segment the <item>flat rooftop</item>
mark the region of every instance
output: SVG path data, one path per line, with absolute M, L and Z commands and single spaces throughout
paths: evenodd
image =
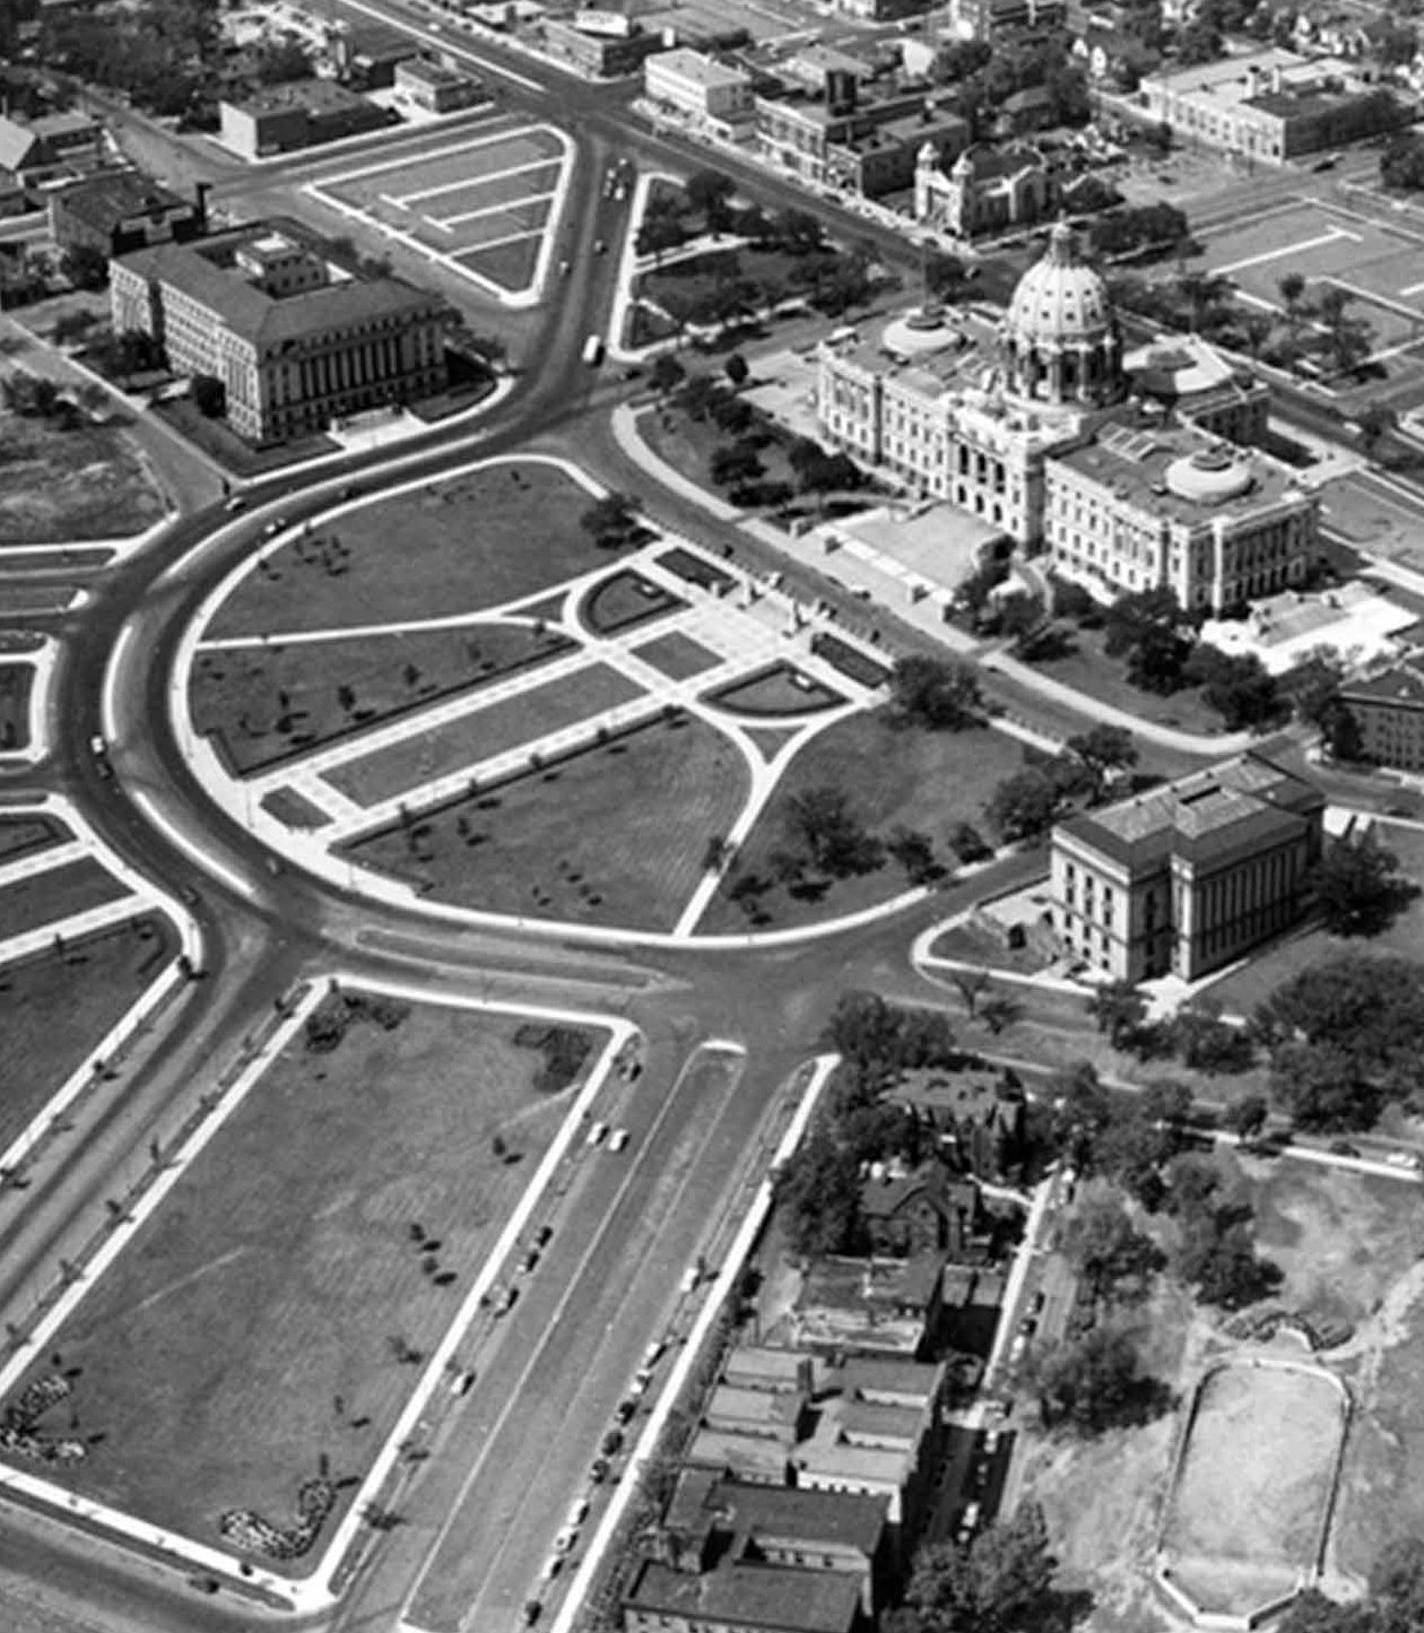
M 647 61 L 646 67 L 656 66 L 705 87 L 735 86 L 749 83 L 750 76 L 742 70 L 725 65 L 701 53 L 685 48 L 681 48 L 653 55 Z
M 1116 496 L 1159 518 L 1187 527 L 1202 526 L 1220 517 L 1243 518 L 1286 499 L 1303 496 L 1293 477 L 1251 450 L 1224 443 L 1188 426 L 1121 420 L 1105 425 L 1090 444 L 1050 455 L 1055 465 L 1110 488 Z
M 644 1563 L 625 1602 L 641 1612 L 736 1627 L 794 1630 L 798 1633 L 849 1633 L 859 1619 L 860 1583 L 854 1573 L 737 1563 L 700 1574 L 679 1571 L 654 1560 Z

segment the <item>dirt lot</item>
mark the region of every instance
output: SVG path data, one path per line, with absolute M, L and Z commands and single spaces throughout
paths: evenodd
M 164 516 L 163 499 L 137 447 L 117 430 L 92 425 L 63 431 L 39 421 L 0 411 L 0 545 L 119 537 L 141 532 Z

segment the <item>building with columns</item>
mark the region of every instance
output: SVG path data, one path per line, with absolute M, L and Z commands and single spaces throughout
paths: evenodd
M 455 315 L 441 297 L 388 277 L 364 278 L 335 267 L 305 243 L 259 223 L 188 244 L 160 243 L 112 262 L 111 308 L 114 331 L 139 330 L 159 340 L 176 375 L 216 377 L 225 389 L 225 419 L 241 435 L 254 442 L 277 442 L 326 428 L 334 418 L 435 393 L 447 383 L 444 336 Z
M 1192 982 L 1297 922 L 1306 906 L 1308 874 L 1321 855 L 1324 797 L 1319 788 L 1249 751 L 1225 763 L 1109 807 L 1080 814 L 1054 828 L 1051 851 L 1051 911 L 1060 942 L 1098 976 L 1134 983 L 1170 974 Z
M 1102 277 L 1080 257 L 1072 230 L 1062 222 L 1050 232 L 1046 253 L 1021 279 L 1005 312 L 974 304 L 942 311 L 932 305 L 820 347 L 816 409 L 827 439 L 922 496 L 946 500 L 997 528 L 1030 551 L 1051 551 L 1053 569 L 1107 601 L 1124 592 L 1170 584 L 1185 607 L 1219 611 L 1303 582 L 1317 556 L 1318 501 L 1297 486 L 1287 468 L 1236 443 L 1256 439 L 1265 423 L 1265 391 L 1235 375 L 1198 340 L 1175 350 L 1158 345 L 1126 358 L 1117 317 Z

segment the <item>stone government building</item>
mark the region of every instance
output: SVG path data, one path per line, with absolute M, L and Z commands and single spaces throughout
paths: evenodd
M 1054 571 L 1108 601 L 1121 592 L 1170 584 L 1184 607 L 1215 612 L 1305 581 L 1318 555 L 1318 500 L 1297 485 L 1289 471 L 1247 445 L 1264 433 L 1269 389 L 1194 339 L 1159 343 L 1126 356 L 1116 313 L 1102 277 L 1079 256 L 1074 232 L 1062 222 L 1053 229 L 1045 256 L 1025 273 L 1002 317 L 978 307 L 923 310 L 819 349 L 816 411 L 828 439 L 921 495 L 949 501 L 1033 552 L 1047 552 Z
M 455 316 L 443 298 L 390 277 L 360 278 L 337 268 L 302 243 L 260 222 L 188 244 L 160 243 L 116 260 L 111 266 L 111 306 L 114 331 L 139 330 L 160 340 L 175 374 L 213 376 L 224 385 L 226 419 L 236 432 L 254 442 L 271 442 L 325 429 L 334 418 L 439 392 L 447 382 L 444 337 Z

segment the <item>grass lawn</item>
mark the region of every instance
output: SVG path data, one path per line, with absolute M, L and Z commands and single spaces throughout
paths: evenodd
M 91 424 L 68 431 L 0 411 L 0 545 L 119 537 L 141 532 L 164 516 L 163 499 L 136 447 L 119 429 Z
M 97 571 L 112 561 L 116 553 L 112 548 L 82 547 L 46 549 L 31 547 L 19 554 L 0 563 L 0 582 L 10 574 L 22 572 L 70 570 Z
M 374 805 L 467 766 L 478 763 L 582 722 L 642 696 L 641 689 L 615 669 L 594 663 L 569 676 L 535 685 L 485 708 L 430 729 L 324 774 L 327 781 L 362 805 Z
M 75 1490 L 214 1545 L 222 1511 L 245 1506 L 283 1525 L 293 1516 L 298 1489 L 326 1456 L 335 1482 L 359 1480 L 386 1436 L 419 1373 L 398 1359 L 392 1339 L 424 1355 L 435 1345 L 567 1109 L 567 1099 L 535 1092 L 543 1053 L 514 1044 L 518 1019 L 430 1005 L 412 1009 L 393 1031 L 358 1019 L 333 1052 L 309 1053 L 300 1038 L 270 1068 L 55 1337 L 68 1369 L 81 1369 L 72 1400 L 84 1432 L 105 1437 L 66 1477 Z M 423 1253 L 454 1280 L 443 1287 L 421 1269 Z M 500 1160 L 491 1147 L 497 1134 L 520 1160 Z M 310 1557 L 284 1566 L 297 1575 L 314 1568 Z M 351 1496 L 344 1484 L 327 1532 Z
M 7 580 L 0 587 L 0 610 L 14 613 L 18 612 L 38 614 L 60 612 L 67 608 L 80 588 L 78 584 L 49 582 Z
M 1242 1363 L 1213 1373 L 1203 1384 L 1187 1448 L 1173 1492 L 1163 1542 L 1173 1568 L 1198 1602 L 1214 1610 L 1244 1612 L 1266 1603 L 1311 1565 L 1329 1499 L 1332 1473 L 1344 1428 L 1345 1401 L 1333 1383 L 1322 1376 Z
M 1420 884 L 1422 893 L 1407 904 L 1391 925 L 1372 938 L 1349 938 L 1333 935 L 1317 925 L 1266 947 L 1262 952 L 1215 983 L 1209 989 L 1229 1013 L 1248 1014 L 1283 983 L 1314 963 L 1344 954 L 1362 956 L 1396 954 L 1417 959 L 1424 955 L 1424 832 L 1380 820 L 1374 828 L 1382 844 L 1398 856 L 1401 873 Z
M 67 827 L 56 818 L 48 815 L 27 813 L 22 815 L 0 816 L 0 860 L 12 859 L 68 841 L 72 836 Z
M 807 790 L 831 785 L 847 793 L 851 810 L 870 831 L 883 836 L 899 824 L 928 834 L 946 865 L 953 863 L 943 837 L 959 818 L 983 826 L 982 808 L 1000 780 L 1024 768 L 1022 747 L 1008 735 L 985 727 L 957 733 L 895 728 L 888 709 L 880 708 L 837 719 L 796 753 L 740 851 L 738 873 L 770 879 L 769 857 L 784 844 L 784 813 L 789 799 Z M 799 900 L 776 883 L 759 898 L 764 924 L 778 928 L 840 916 L 891 898 L 908 888 L 903 870 L 890 860 L 873 873 L 833 882 L 817 900 Z M 698 928 L 705 933 L 727 933 L 748 928 L 748 914 L 719 890 Z
M 802 715 L 822 711 L 845 701 L 841 695 L 805 674 L 789 663 L 778 663 L 760 674 L 752 676 L 709 696 L 707 700 L 735 715 L 769 718 Z
M 35 671 L 31 664 L 0 662 L 0 752 L 25 750 L 30 743 L 29 709 Z
M 559 468 L 535 462 L 494 464 L 401 496 L 364 505 L 339 519 L 330 533 L 293 541 L 268 557 L 268 571 L 249 572 L 218 612 L 206 634 L 224 636 L 398 623 L 476 611 L 542 591 L 608 560 L 608 552 L 596 548 L 578 524 L 593 498 Z M 339 538 L 341 552 L 319 548 L 321 539 Z M 399 541 L 399 557 L 392 557 L 392 541 Z
M 130 895 L 130 888 L 91 857 L 84 858 L 13 882 L 0 888 L 0 937 L 12 937 Z
M 0 1004 L 6 1019 L 0 1030 L 0 1148 L 7 1147 L 138 998 L 154 982 L 178 949 L 168 919 L 151 915 L 70 944 L 62 956 L 49 949 L 34 958 L 0 968 Z
M 431 899 L 512 914 L 667 931 L 673 927 L 699 879 L 709 838 L 727 833 L 747 793 L 744 759 L 721 734 L 691 716 L 659 721 L 554 766 L 427 814 L 409 838 L 395 827 L 352 846 L 353 859 L 426 886 Z
M 708 248 L 705 252 L 669 263 L 640 277 L 635 292 L 659 306 L 664 295 L 693 302 L 703 299 L 727 279 L 729 262 L 736 260 L 741 277 L 762 281 L 773 279 L 784 285 L 799 259 L 782 249 L 742 246 L 734 248 Z
M 1165 697 L 1135 687 L 1127 681 L 1124 661 L 1108 657 L 1103 649 L 1104 631 L 1074 628 L 1069 631 L 1075 650 L 1067 655 L 1031 665 L 1038 671 L 1091 697 L 1126 710 L 1142 719 L 1203 735 L 1214 735 L 1225 731 L 1221 716 L 1203 701 L 1200 688 L 1187 688 Z
M 279 821 L 292 828 L 308 830 L 315 830 L 328 824 L 331 818 L 325 811 L 315 805 L 297 790 L 285 787 L 271 789 L 261 800 L 261 806 Z
M 944 931 L 935 941 L 931 950 L 934 956 L 989 968 L 1025 974 L 1032 974 L 1044 969 L 1049 961 L 1030 947 L 1009 948 L 1005 935 L 995 933 L 979 923 L 967 921 Z
M 687 606 L 685 602 L 662 586 L 629 568 L 615 573 L 595 585 L 586 595 L 577 610 L 579 618 L 595 634 L 605 636 Z
M 214 735 L 226 763 L 240 773 L 271 764 L 287 756 L 342 737 L 443 696 L 468 689 L 570 649 L 569 639 L 550 631 L 537 636 L 529 626 L 493 624 L 461 629 L 429 630 L 198 652 L 190 685 L 190 706 L 197 731 Z
M 463 262 L 470 270 L 510 291 L 520 292 L 532 282 L 544 234 L 540 234 L 463 255 Z
M 640 435 L 656 455 L 680 474 L 707 491 L 727 495 L 712 479 L 710 465 L 716 448 L 738 440 L 729 433 L 721 431 L 711 419 L 694 420 L 680 409 L 670 406 L 656 408 L 641 416 L 638 423 Z M 774 439 L 758 450 L 758 456 L 766 469 L 758 482 L 776 481 L 789 483 L 796 491 L 797 482 L 781 444 Z
M 673 631 L 657 637 L 634 649 L 633 655 L 676 682 L 684 680 L 719 666 L 723 660 L 720 655 L 680 631 Z

